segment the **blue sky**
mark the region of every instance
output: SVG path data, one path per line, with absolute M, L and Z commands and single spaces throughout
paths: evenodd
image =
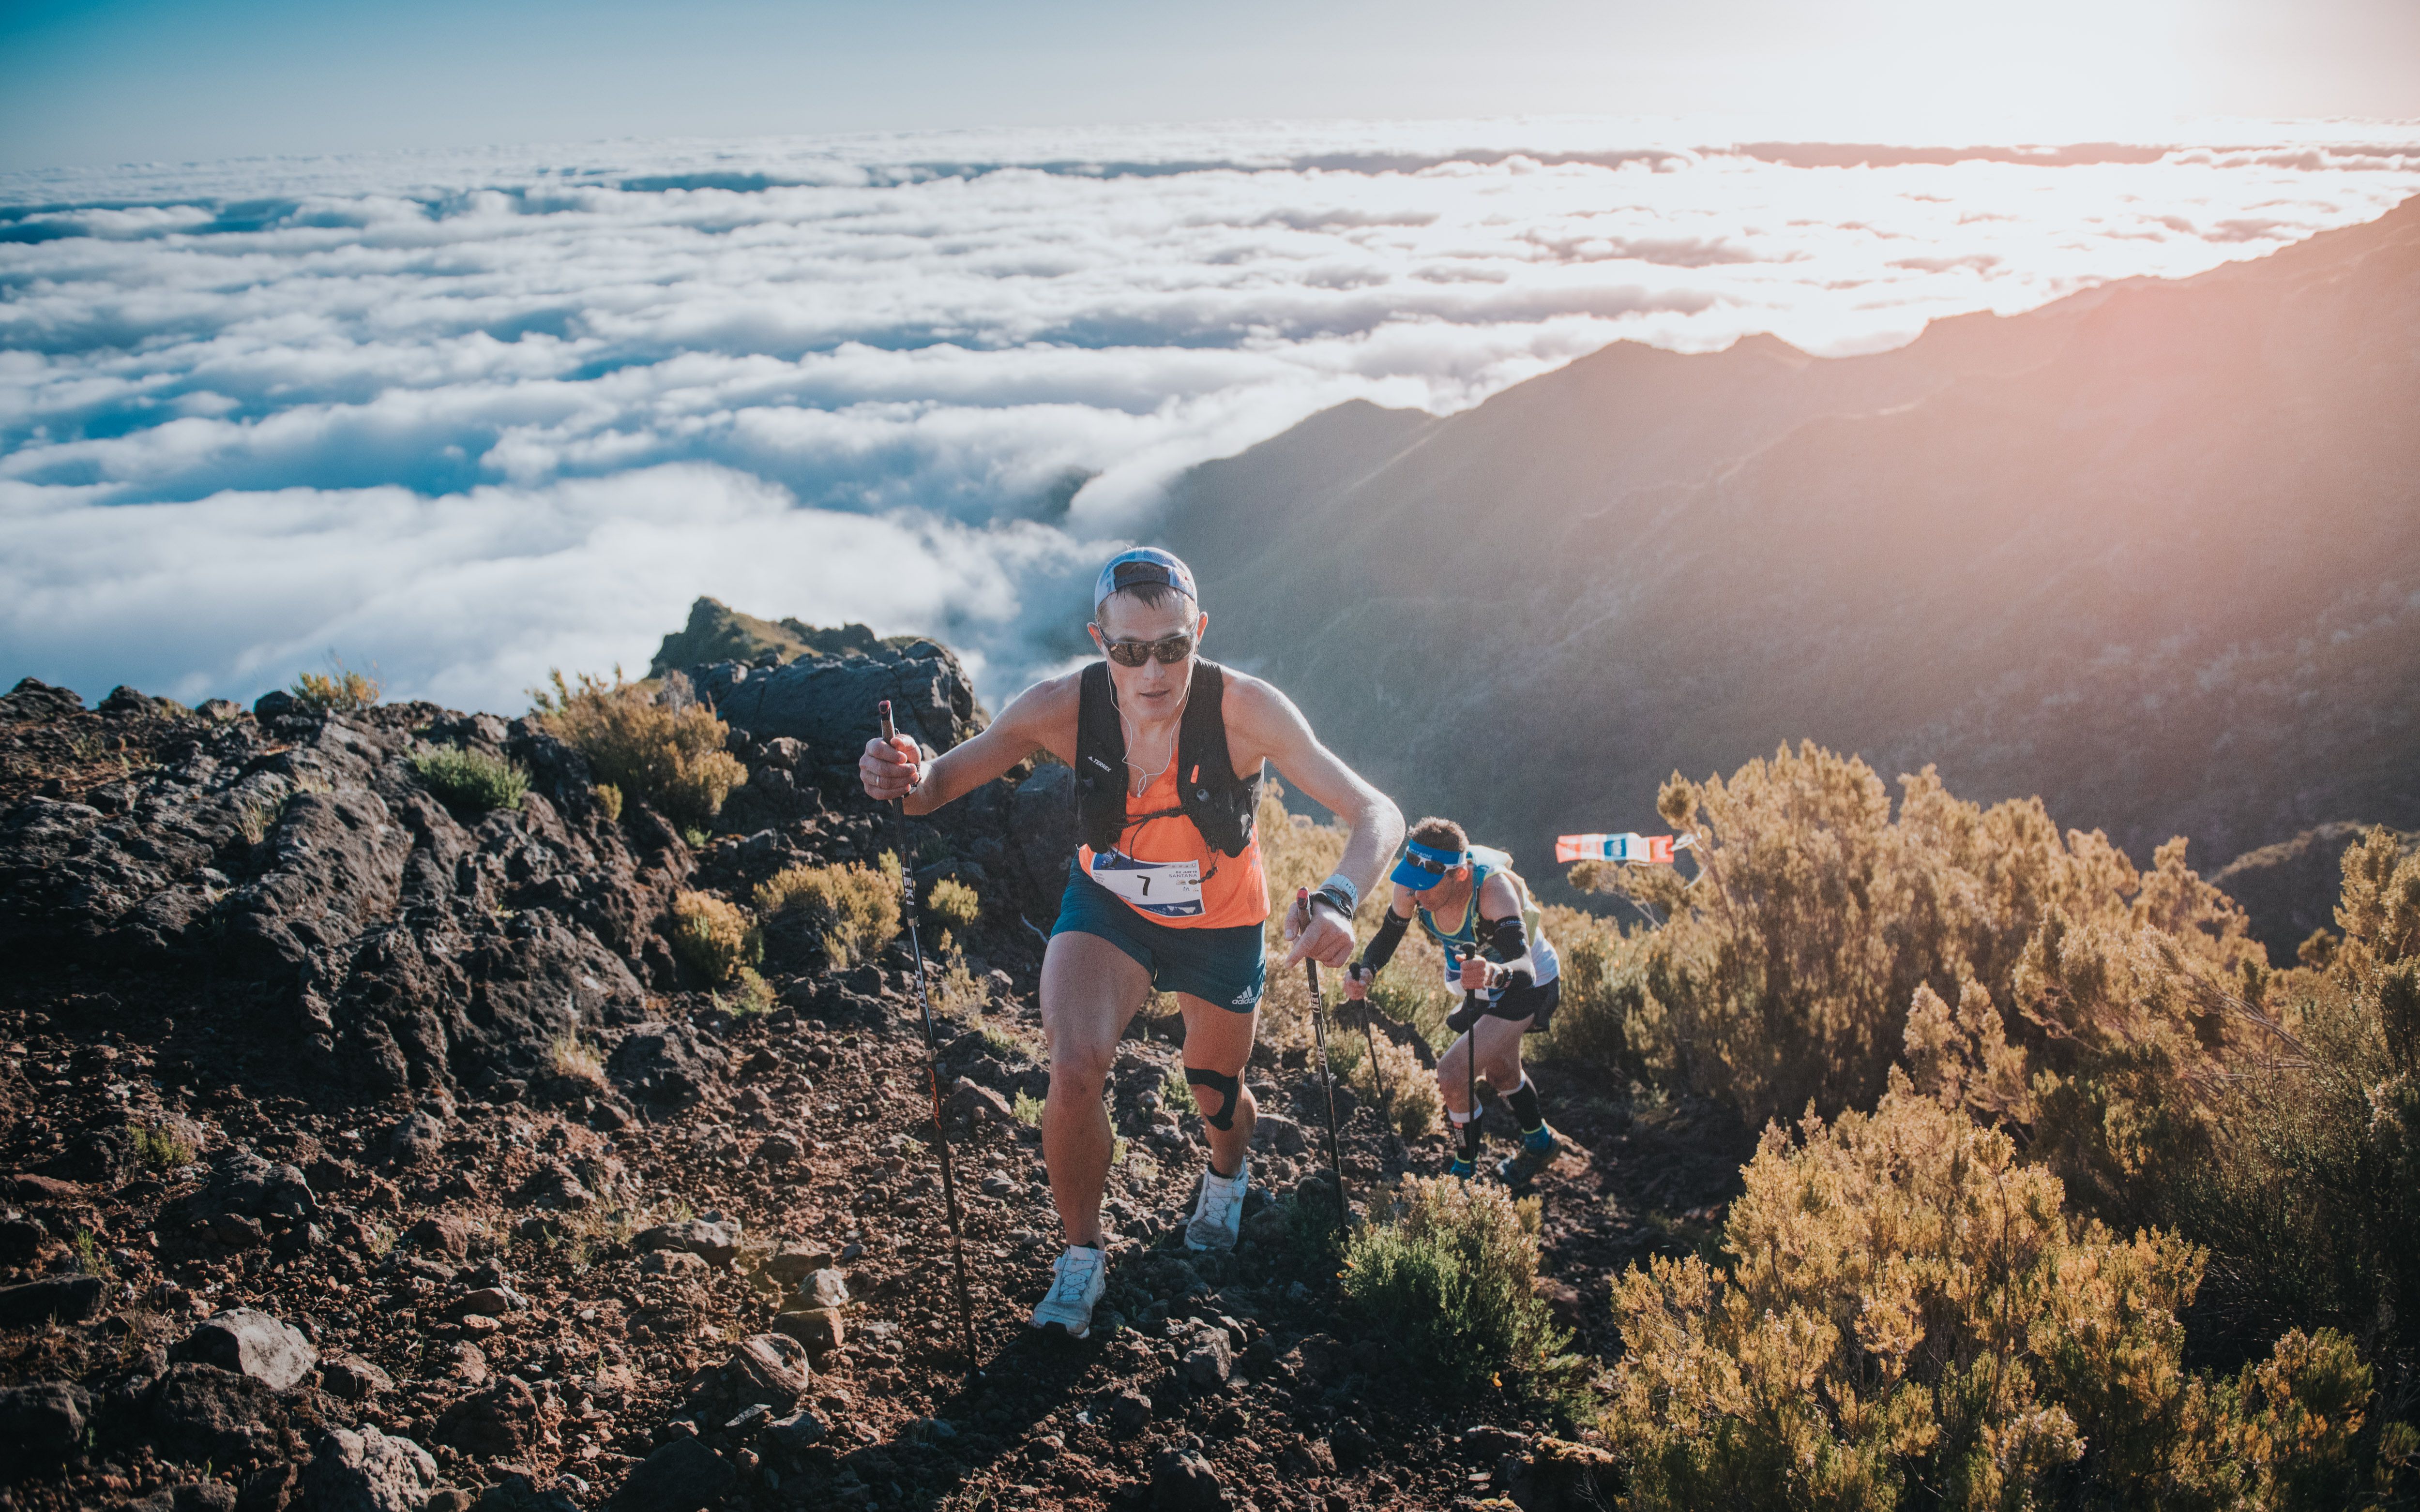
M 1436 118 L 1518 114 L 1729 116 L 1749 130 L 1798 136 L 2009 134 L 2070 140 L 2177 116 L 2420 117 L 2420 5 L 2409 0 L 2053 0 L 1987 6 L 1950 0 L 1711 0 L 1688 6 L 1503 0 L 1483 8 L 1442 0 L 1233 0 L 1217 7 L 1152 7 L 1063 0 L 1011 7 L 957 0 L 838 5 L 737 0 L 367 4 L 355 0 L 120 0 L 0 8 L 0 169 L 601 139 L 1277 117 Z

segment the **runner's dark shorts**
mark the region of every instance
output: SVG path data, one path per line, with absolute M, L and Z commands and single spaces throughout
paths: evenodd
M 1222 928 L 1176 928 L 1149 921 L 1071 861 L 1069 879 L 1052 935 L 1072 931 L 1097 936 L 1111 943 L 1150 972 L 1156 990 L 1191 995 L 1238 1013 L 1253 1012 L 1262 997 L 1265 977 L 1264 928 L 1259 924 Z
M 1559 1004 L 1560 979 L 1559 975 L 1542 986 L 1516 986 L 1508 988 L 1486 1007 L 1483 1015 L 1511 1021 L 1528 1020 L 1524 1034 L 1545 1031 Z

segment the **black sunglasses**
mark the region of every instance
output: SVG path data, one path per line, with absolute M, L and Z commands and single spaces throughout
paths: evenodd
M 1193 653 L 1197 642 L 1190 633 L 1182 632 L 1157 640 L 1104 640 L 1104 649 L 1109 659 L 1123 666 L 1138 668 L 1153 657 L 1165 666 L 1179 663 Z

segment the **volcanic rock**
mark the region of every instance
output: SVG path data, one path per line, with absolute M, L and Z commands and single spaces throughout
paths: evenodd
M 644 1229 L 630 1242 L 636 1251 L 680 1251 L 697 1255 L 715 1266 L 726 1265 L 737 1254 L 741 1227 L 735 1222 L 693 1219 Z
M 273 1446 L 287 1418 L 277 1392 L 261 1381 L 194 1361 L 172 1364 L 148 1391 L 143 1406 L 150 1441 L 163 1456 L 196 1462 L 235 1463 Z
M 0 1326 L 27 1327 L 48 1321 L 79 1322 L 94 1317 L 101 1308 L 105 1287 L 98 1276 L 51 1277 L 0 1288 Z
M 1152 1473 L 1153 1504 L 1162 1512 L 1219 1512 L 1228 1504 L 1226 1493 L 1215 1470 L 1197 1452 L 1170 1446 L 1155 1456 Z
M 323 1389 L 340 1398 L 358 1402 L 394 1389 L 393 1379 L 376 1364 L 355 1355 L 340 1354 L 327 1358 L 321 1365 L 320 1382 Z
M 737 1481 L 737 1469 L 693 1437 L 675 1438 L 655 1450 L 634 1472 L 608 1504 L 611 1512 L 700 1512 L 720 1504 Z
M 317 1350 L 301 1333 L 264 1312 L 238 1307 L 203 1320 L 169 1352 L 172 1359 L 196 1362 L 250 1378 L 278 1392 L 287 1391 L 308 1377 L 317 1365 Z
M 513 1457 L 529 1452 L 561 1411 L 549 1399 L 542 1401 L 526 1382 L 507 1375 L 485 1390 L 454 1404 L 438 1417 L 434 1437 L 440 1443 L 482 1458 Z
M 340 1427 L 330 1430 L 301 1479 L 313 1512 L 418 1512 L 438 1479 L 437 1466 L 429 1454 L 407 1437 L 389 1437 L 373 1426 L 356 1432 Z
M 727 1059 L 721 1051 L 702 1041 L 685 1023 L 649 1022 L 635 1026 L 616 1047 L 608 1064 L 609 1074 L 634 1101 L 684 1107 L 701 1101 L 721 1080 Z
M 56 1381 L 25 1385 L 0 1392 L 0 1474 L 13 1475 L 21 1471 L 57 1461 L 81 1450 L 91 1402 L 84 1388 L 71 1382 Z
M 799 1341 L 813 1354 L 823 1354 L 840 1347 L 845 1341 L 846 1330 L 843 1312 L 833 1308 L 814 1308 L 780 1313 L 773 1321 L 773 1330 Z

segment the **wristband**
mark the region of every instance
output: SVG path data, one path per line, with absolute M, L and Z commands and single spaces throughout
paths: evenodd
M 1359 898 L 1358 889 L 1348 877 L 1340 872 L 1331 874 L 1315 892 L 1313 896 L 1326 896 L 1350 920 L 1357 912 Z
M 1339 887 L 1332 882 L 1324 885 L 1311 895 L 1311 903 L 1326 904 L 1337 911 L 1349 925 L 1354 916 L 1357 902 L 1348 890 Z

